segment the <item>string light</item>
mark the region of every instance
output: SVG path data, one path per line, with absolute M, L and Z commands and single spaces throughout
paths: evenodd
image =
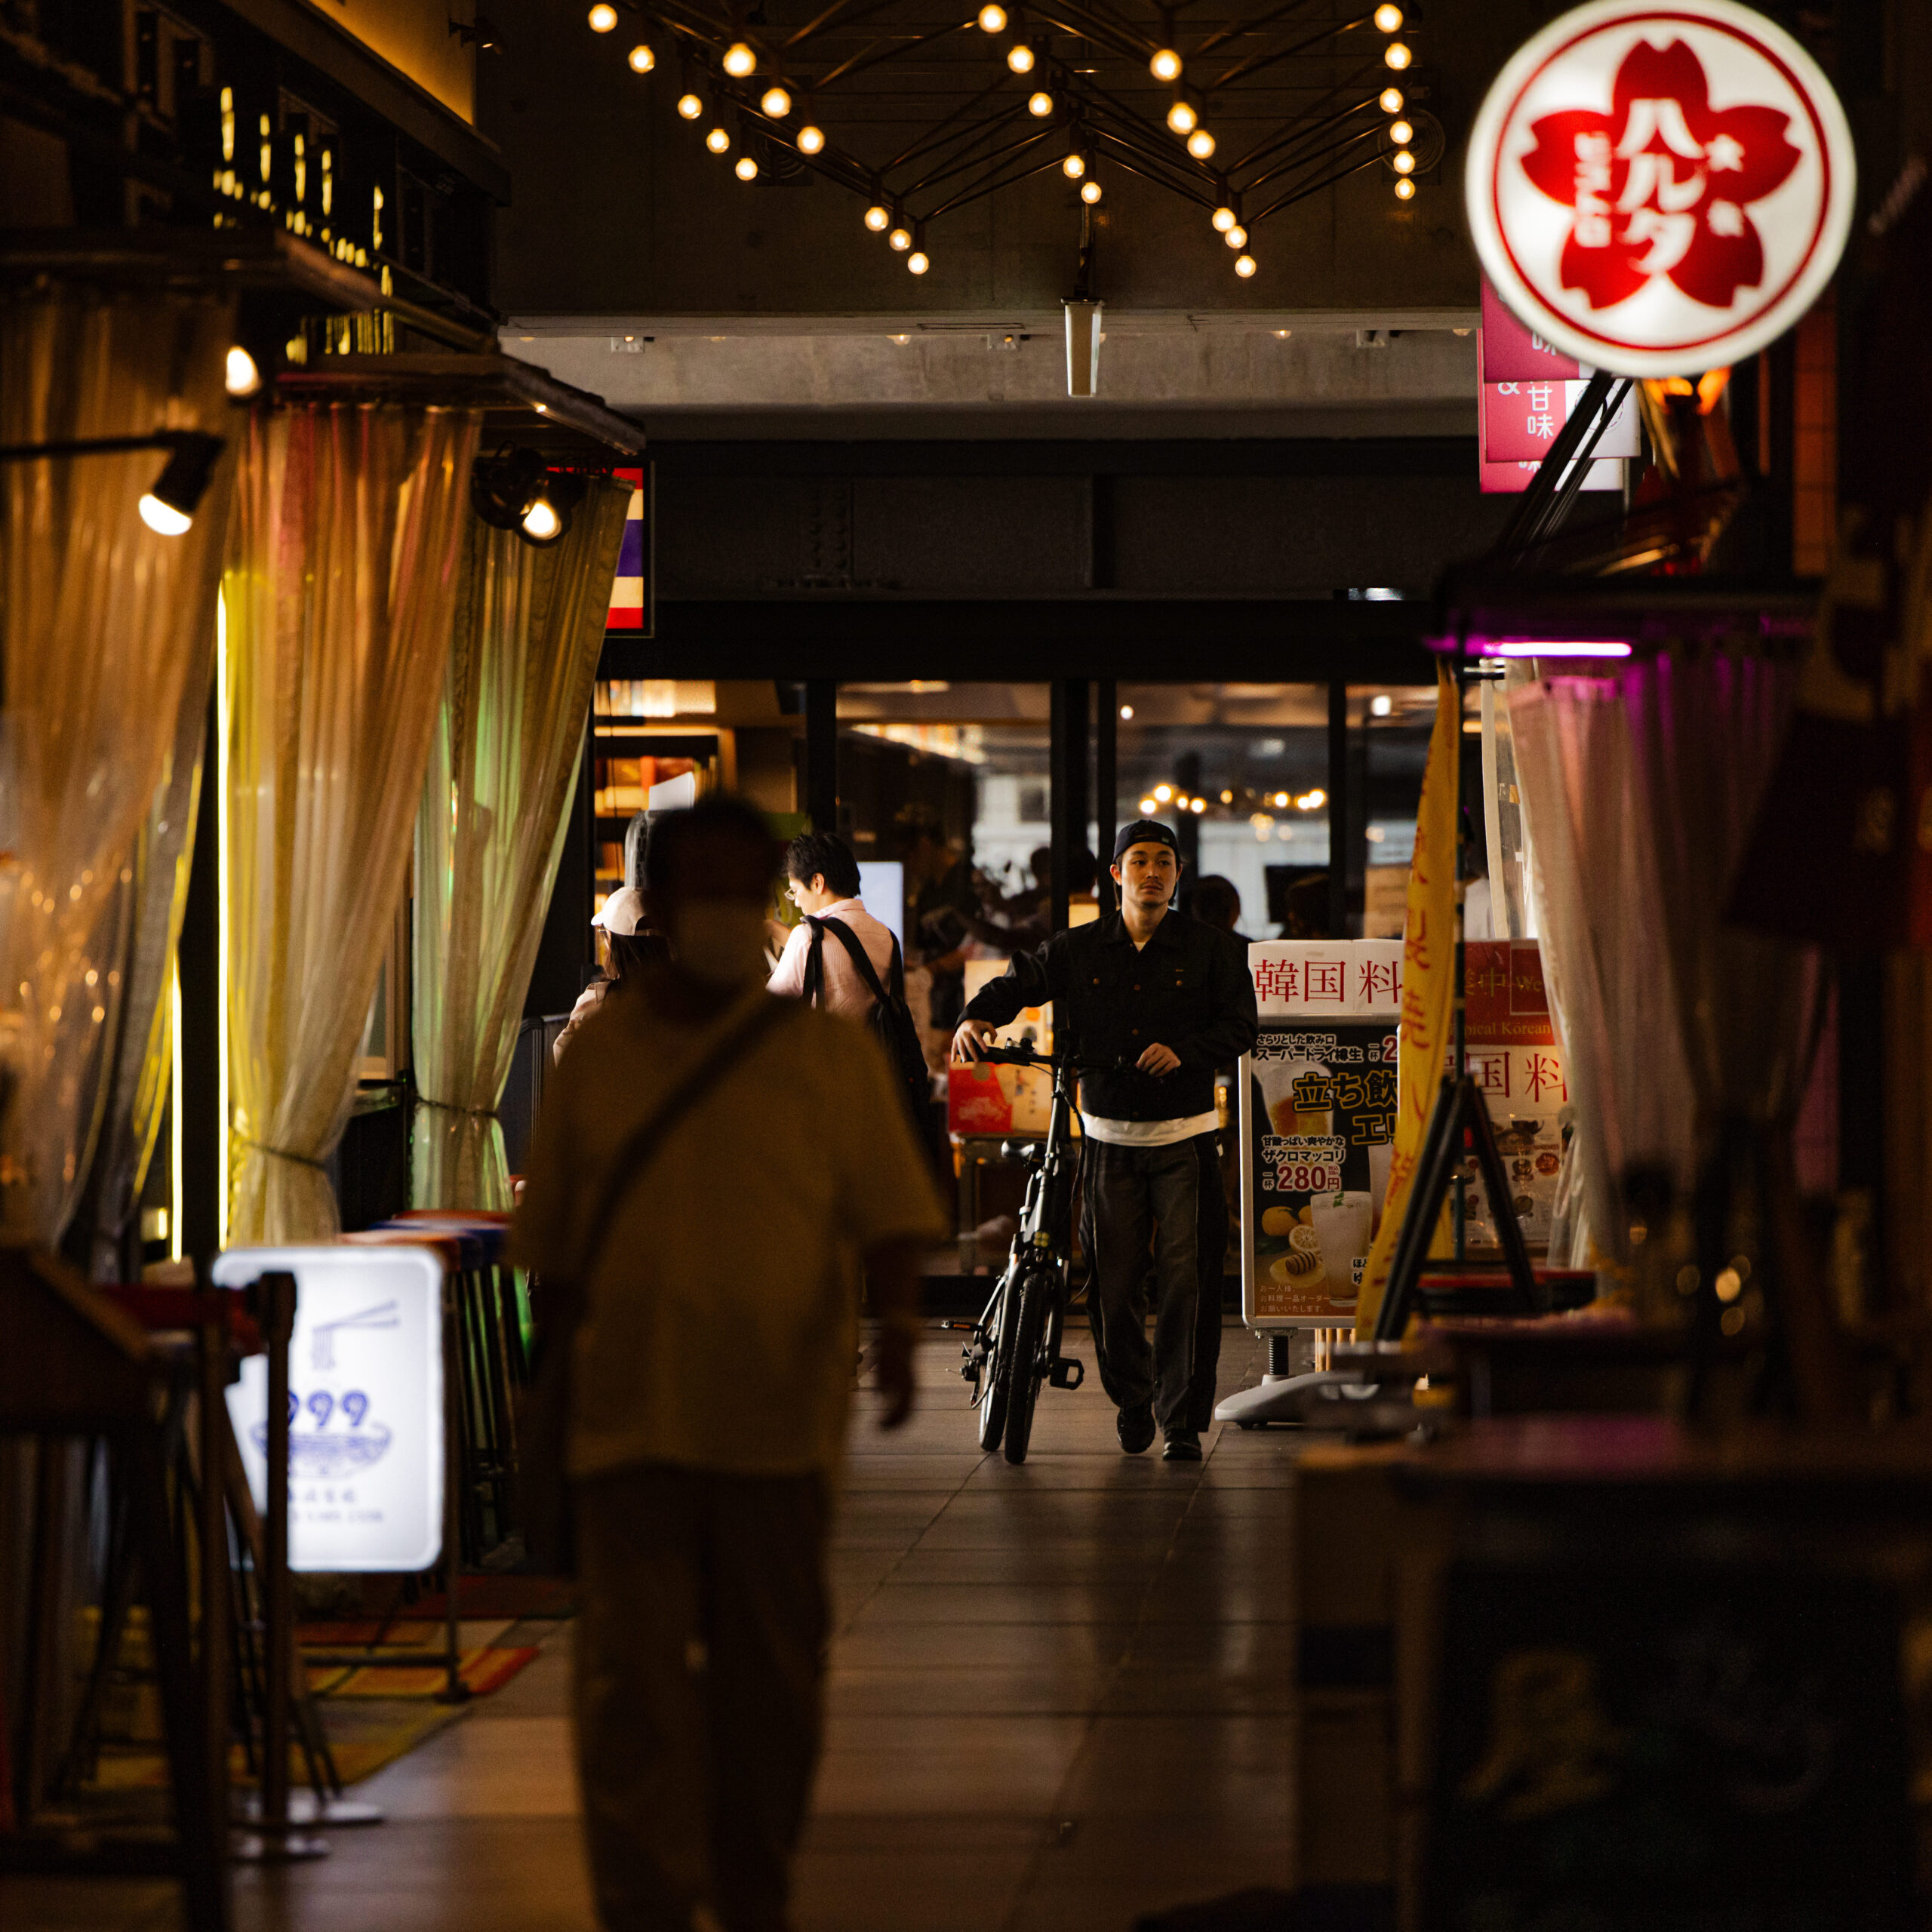
M 1089 179 L 1083 183 L 1080 190 L 1080 197 L 1083 202 L 1089 205 L 1097 204 L 1103 197 L 1103 187 L 1097 180 Z
M 1186 145 L 1188 151 L 1194 158 L 1204 162 L 1211 157 L 1215 151 L 1217 143 L 1214 135 L 1204 128 L 1197 127 L 1188 137 Z
M 1387 131 L 1390 140 L 1398 146 L 1407 145 L 1413 140 L 1414 131 L 1411 124 L 1405 120 L 1398 120 L 1391 125 Z
M 1389 42 L 1385 48 L 1383 57 L 1386 66 L 1398 72 L 1404 69 L 1410 65 L 1413 57 L 1410 48 L 1403 42 L 1395 41 Z
M 704 103 L 700 96 L 688 91 L 681 96 L 677 103 L 677 110 L 681 117 L 693 121 L 702 115 Z
M 1076 150 L 1069 153 L 1063 159 L 1062 167 L 1063 174 L 1070 179 L 1078 180 L 1086 173 L 1087 164 L 1084 156 Z
M 1383 3 L 1376 8 L 1373 17 L 1374 24 L 1378 29 L 1386 33 L 1393 33 L 1402 26 L 1404 17 L 1401 8 L 1389 0 L 1383 0 Z
M 654 70 L 656 64 L 654 53 L 648 44 L 639 43 L 630 50 L 627 57 L 629 64 L 632 70 L 640 74 L 648 73 Z
M 884 205 L 875 203 L 866 209 L 863 219 L 866 227 L 873 232 L 883 232 L 888 226 L 891 219 L 889 210 Z
M 1027 103 L 1029 113 L 1036 118 L 1044 118 L 1053 114 L 1054 105 L 1054 98 L 1051 93 L 1043 90 L 1035 92 L 1030 97 Z
M 758 164 L 750 155 L 746 155 L 740 158 L 734 165 L 734 172 L 740 180 L 748 183 L 755 179 L 758 172 Z
M 1140 801 L 1140 809 L 1141 816 L 1144 817 L 1152 817 L 1157 809 L 1156 801 L 1152 796 L 1144 798 Z
M 792 104 L 789 93 L 782 86 L 774 85 L 765 91 L 760 102 L 761 112 L 770 119 L 782 119 L 789 114 Z
M 1414 155 L 1406 149 L 1397 152 L 1392 158 L 1392 165 L 1397 174 L 1406 176 L 1412 173 L 1416 165 Z
M 1164 47 L 1156 51 L 1149 60 L 1149 70 L 1155 78 L 1163 82 L 1171 82 L 1178 78 L 1183 70 L 1183 62 L 1179 53 L 1171 48 Z
M 1237 258 L 1234 266 L 1237 275 L 1244 278 L 1251 278 L 1257 271 L 1257 263 L 1251 255 L 1243 254 Z
M 1233 208 L 1225 205 L 1215 209 L 1212 219 L 1212 224 L 1216 232 L 1224 234 L 1235 226 L 1238 218 Z
M 923 275 L 927 272 L 930 266 L 929 258 L 923 251 L 915 251 L 909 255 L 906 265 L 909 272 L 916 275 Z
M 903 252 L 911 248 L 912 238 L 910 231 L 902 226 L 894 227 L 888 238 L 889 245 L 894 251 Z
M 1004 8 L 989 0 L 989 3 L 980 8 L 977 16 L 977 24 L 983 31 L 989 35 L 995 35 L 1004 32 L 1008 24 L 1008 16 Z
M 743 42 L 737 42 L 728 47 L 722 58 L 721 63 L 725 72 L 734 78 L 744 78 L 755 70 L 756 58 L 752 48 Z
M 1392 86 L 1384 89 L 1379 98 L 1379 104 L 1386 112 L 1392 114 L 1399 113 L 1404 106 L 1404 97 L 1399 88 Z
M 1223 238 L 1227 246 L 1232 249 L 1238 250 L 1245 247 L 1248 238 L 1247 230 L 1238 223 L 1225 230 Z
M 592 6 L 589 11 L 588 22 L 592 31 L 601 34 L 612 32 L 617 23 L 618 16 L 614 7 L 600 0 L 598 4 Z
M 808 124 L 799 129 L 795 145 L 800 152 L 807 155 L 815 155 L 822 151 L 826 143 L 826 137 L 821 130 L 814 125 Z
M 1171 131 L 1178 135 L 1184 136 L 1192 131 L 1197 125 L 1198 117 L 1195 108 L 1184 98 L 1177 98 L 1171 106 L 1167 116 L 1167 123 Z
M 1006 57 L 1009 69 L 1016 74 L 1024 75 L 1031 72 L 1035 63 L 1035 57 L 1032 48 L 1024 42 L 1017 42 L 1008 49 Z
M 731 144 L 731 135 L 722 126 L 714 126 L 706 135 L 706 145 L 711 152 L 721 155 L 729 149 Z
M 1405 202 L 1412 198 L 1415 192 L 1415 185 L 1412 180 L 1404 177 L 1398 180 L 1395 185 L 1395 192 L 1398 199 Z
M 1155 788 L 1153 795 L 1160 803 L 1165 804 L 1174 797 L 1174 788 L 1167 783 L 1161 783 Z

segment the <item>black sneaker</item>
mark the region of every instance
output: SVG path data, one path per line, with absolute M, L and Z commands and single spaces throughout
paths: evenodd
M 1118 1411 L 1116 1420 L 1117 1432 L 1122 1450 L 1130 1454 L 1139 1454 L 1150 1447 L 1156 1432 L 1151 1401 Z
M 1181 1428 L 1170 1430 L 1166 1436 L 1163 1452 L 1163 1460 L 1167 1461 L 1200 1462 L 1203 1458 L 1198 1432 L 1192 1429 Z

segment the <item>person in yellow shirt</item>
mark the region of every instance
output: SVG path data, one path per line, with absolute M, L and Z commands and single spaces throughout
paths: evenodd
M 829 1629 L 823 1552 L 850 1407 L 863 1266 L 881 1321 L 878 1373 L 888 1429 L 912 1411 L 918 1258 L 947 1232 L 943 1211 L 878 1047 L 857 1023 L 789 1001 L 774 1016 L 764 978 L 764 921 L 778 852 L 760 814 L 738 799 L 713 797 L 659 823 L 649 851 L 645 890 L 670 940 L 672 960 L 590 1017 L 548 1084 L 513 1245 L 519 1263 L 543 1277 L 580 1280 L 584 1306 L 572 1346 L 566 1465 L 574 1494 L 581 1601 L 575 1634 L 575 1712 L 589 1850 L 601 1921 L 612 1932 L 683 1932 L 709 1919 L 729 1932 L 782 1932 L 792 1854 L 820 1747 L 821 1656 Z M 601 1229 L 590 1226 L 620 1149 L 724 1040 L 756 1022 L 761 1030 L 675 1119 Z

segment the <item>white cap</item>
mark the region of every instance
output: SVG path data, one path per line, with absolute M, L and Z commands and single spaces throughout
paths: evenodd
M 645 922 L 646 915 L 644 898 L 636 888 L 625 887 L 609 896 L 592 921 L 593 925 L 616 936 L 633 936 Z

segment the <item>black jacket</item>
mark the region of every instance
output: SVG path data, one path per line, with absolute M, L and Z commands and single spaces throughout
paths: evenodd
M 1251 1048 L 1257 1032 L 1256 999 L 1244 946 L 1224 932 L 1172 909 L 1137 952 L 1119 914 L 1056 934 L 1033 952 L 1014 955 L 1006 975 L 983 989 L 966 1007 L 964 1017 L 1004 1026 L 1025 1008 L 1053 1001 L 1056 1046 L 1069 1044 L 1082 1060 L 1126 1062 L 1126 1070 L 1084 1074 L 1080 1087 L 1082 1110 L 1105 1118 L 1140 1121 L 1183 1118 L 1214 1109 L 1214 1074 Z M 1139 1072 L 1133 1066 L 1146 1046 L 1168 1045 L 1180 1059 L 1180 1067 L 1163 1077 Z

